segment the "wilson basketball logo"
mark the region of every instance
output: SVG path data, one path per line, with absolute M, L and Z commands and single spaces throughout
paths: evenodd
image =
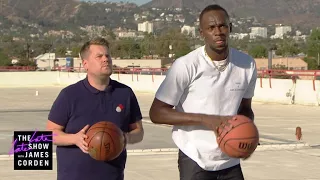
M 240 142 L 239 145 L 239 149 L 247 150 L 251 149 L 252 145 L 252 143 L 248 143 Z

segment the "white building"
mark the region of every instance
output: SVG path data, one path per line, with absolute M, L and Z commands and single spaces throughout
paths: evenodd
M 292 30 L 291 26 L 279 26 L 281 27 L 276 27 L 275 30 L 275 34 L 278 35 L 282 35 L 282 36 L 287 33 L 291 32 Z
M 51 70 L 54 66 L 54 61 L 56 58 L 55 53 L 44 53 L 46 54 L 42 54 L 34 58 L 34 59 L 36 63 L 38 68 L 41 69 Z
M 132 31 L 122 31 L 118 33 L 118 37 L 123 38 L 132 38 L 137 37 L 136 32 Z
M 196 35 L 196 28 L 193 26 L 184 25 L 181 29 L 181 33 L 186 33 L 184 34 L 191 35 L 193 37 L 197 36 Z
M 230 38 L 233 39 L 242 39 L 250 35 L 247 33 L 232 33 L 231 35 L 230 33 Z
M 138 23 L 138 31 L 152 33 L 153 31 L 153 23 L 151 22 L 146 21 L 142 23 Z
M 267 28 L 265 27 L 251 27 L 251 29 L 250 38 L 253 39 L 257 37 L 267 38 Z
M 276 39 L 274 38 L 279 38 L 283 39 L 284 35 L 287 33 L 291 32 L 292 30 L 291 26 L 279 26 L 275 28 L 275 35 L 274 35 L 270 38 Z

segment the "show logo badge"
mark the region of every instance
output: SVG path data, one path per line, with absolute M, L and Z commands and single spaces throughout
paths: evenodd
M 14 131 L 13 142 L 10 150 L 8 155 L 14 155 L 14 170 L 53 170 L 53 165 L 52 163 L 53 159 L 52 155 L 53 153 L 53 135 L 52 131 Z

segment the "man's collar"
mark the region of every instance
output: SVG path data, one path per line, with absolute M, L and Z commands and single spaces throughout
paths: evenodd
M 84 84 L 87 89 L 91 92 L 95 94 L 100 93 L 98 92 L 102 92 L 101 91 L 97 89 L 90 84 L 88 80 L 88 77 L 86 77 L 83 81 Z M 111 92 L 114 88 L 114 82 L 110 77 L 110 81 L 108 86 L 107 86 L 105 90 L 102 91 L 106 92 Z

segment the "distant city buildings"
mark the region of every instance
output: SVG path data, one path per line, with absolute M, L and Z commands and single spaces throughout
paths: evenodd
M 265 27 L 251 27 L 251 33 L 248 35 L 250 35 L 250 39 L 253 39 L 257 37 L 267 38 L 268 37 L 267 34 L 267 28 Z
M 289 36 L 296 40 L 306 40 L 307 36 L 308 35 L 303 35 L 301 31 L 297 30 L 294 35 L 290 33 L 292 32 L 292 26 L 289 26 L 275 25 L 275 34 L 272 35 L 268 34 L 268 28 L 266 27 L 252 27 L 250 28 L 251 32 L 249 33 L 233 33 L 229 36 L 233 39 L 242 39 L 246 37 L 248 37 L 251 39 L 255 39 L 259 37 L 263 38 L 278 39 L 282 39 L 285 37 L 289 37 Z M 237 23 L 240 24 L 241 24 L 239 20 Z
M 138 23 L 138 31 L 144 32 L 153 33 L 153 23 L 148 21 L 146 21 L 142 23 Z
M 270 37 L 271 39 L 275 39 L 278 38 L 283 39 L 284 35 L 286 35 L 286 34 L 291 32 L 292 30 L 291 26 L 281 26 L 281 25 L 275 28 L 275 34 Z

